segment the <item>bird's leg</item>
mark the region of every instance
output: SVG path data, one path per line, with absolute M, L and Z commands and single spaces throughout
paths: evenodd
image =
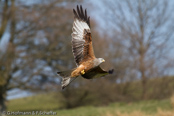
M 85 73 L 84 69 L 83 71 L 82 69 L 81 74 L 84 75 Z

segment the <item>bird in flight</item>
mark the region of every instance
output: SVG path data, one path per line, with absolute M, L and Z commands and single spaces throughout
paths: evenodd
M 90 27 L 90 17 L 87 16 L 87 13 L 86 8 L 84 13 L 82 6 L 79 7 L 77 4 L 77 10 L 73 10 L 74 15 L 74 19 L 72 31 L 71 37 L 72 35 L 72 50 L 75 60 L 77 67 L 71 70 L 59 72 L 56 73 L 62 77 L 62 89 L 69 85 L 70 82 L 74 79 L 80 76 L 81 76 L 87 79 L 91 79 L 104 76 L 108 74 L 112 74 L 113 73 L 113 69 L 108 71 L 103 70 L 99 65 L 106 61 L 102 58 L 97 58 L 95 57 L 93 48 L 92 43 L 92 39 Z

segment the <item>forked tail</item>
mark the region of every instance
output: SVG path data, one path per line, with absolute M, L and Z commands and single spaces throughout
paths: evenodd
M 75 79 L 77 78 L 71 79 L 71 73 L 74 69 L 65 71 L 58 72 L 56 73 L 62 77 L 62 79 L 61 83 L 62 89 L 63 89 L 69 85 L 74 79 Z

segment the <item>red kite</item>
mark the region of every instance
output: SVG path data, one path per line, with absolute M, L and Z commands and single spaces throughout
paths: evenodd
M 92 39 L 90 27 L 90 17 L 87 16 L 87 11 L 83 12 L 83 9 L 81 5 L 79 9 L 79 7 L 77 4 L 77 11 L 73 9 L 74 17 L 74 21 L 72 31 L 73 31 L 71 35 L 72 35 L 72 50 L 77 66 L 76 68 L 68 71 L 58 72 L 56 73 L 61 76 L 62 76 L 62 89 L 64 89 L 70 83 L 72 78 L 76 77 L 81 76 L 87 79 L 90 79 L 99 77 L 104 76 L 108 74 L 112 74 L 113 73 L 113 69 L 108 71 L 104 71 L 99 65 L 106 61 L 102 58 L 97 58 L 95 57 L 93 48 L 92 43 Z

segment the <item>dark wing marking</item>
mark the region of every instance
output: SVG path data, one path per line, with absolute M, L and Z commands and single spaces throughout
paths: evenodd
M 84 14 L 83 9 L 81 5 L 79 9 L 79 7 L 77 4 L 77 12 L 73 8 L 74 17 L 75 15 L 72 31 L 73 31 L 72 36 L 72 51 L 77 65 L 80 65 L 82 62 L 90 57 L 91 58 L 95 58 L 95 56 L 93 52 L 92 41 L 90 29 L 90 19 L 87 15 L 87 13 L 86 9 Z
M 78 18 L 76 19 L 81 20 L 85 22 L 85 24 L 86 22 L 89 27 L 90 27 L 90 17 L 87 16 L 87 12 L 85 8 L 85 14 L 84 14 L 82 6 L 80 4 L 80 10 L 78 5 L 77 4 L 77 13 L 75 9 L 73 9 L 73 11 L 75 18 Z
M 112 74 L 113 73 L 113 69 L 108 71 L 106 71 L 100 68 L 102 67 L 98 66 L 90 70 L 83 75 L 81 76 L 87 79 L 98 78 L 98 77 L 102 77 L 108 74 Z

